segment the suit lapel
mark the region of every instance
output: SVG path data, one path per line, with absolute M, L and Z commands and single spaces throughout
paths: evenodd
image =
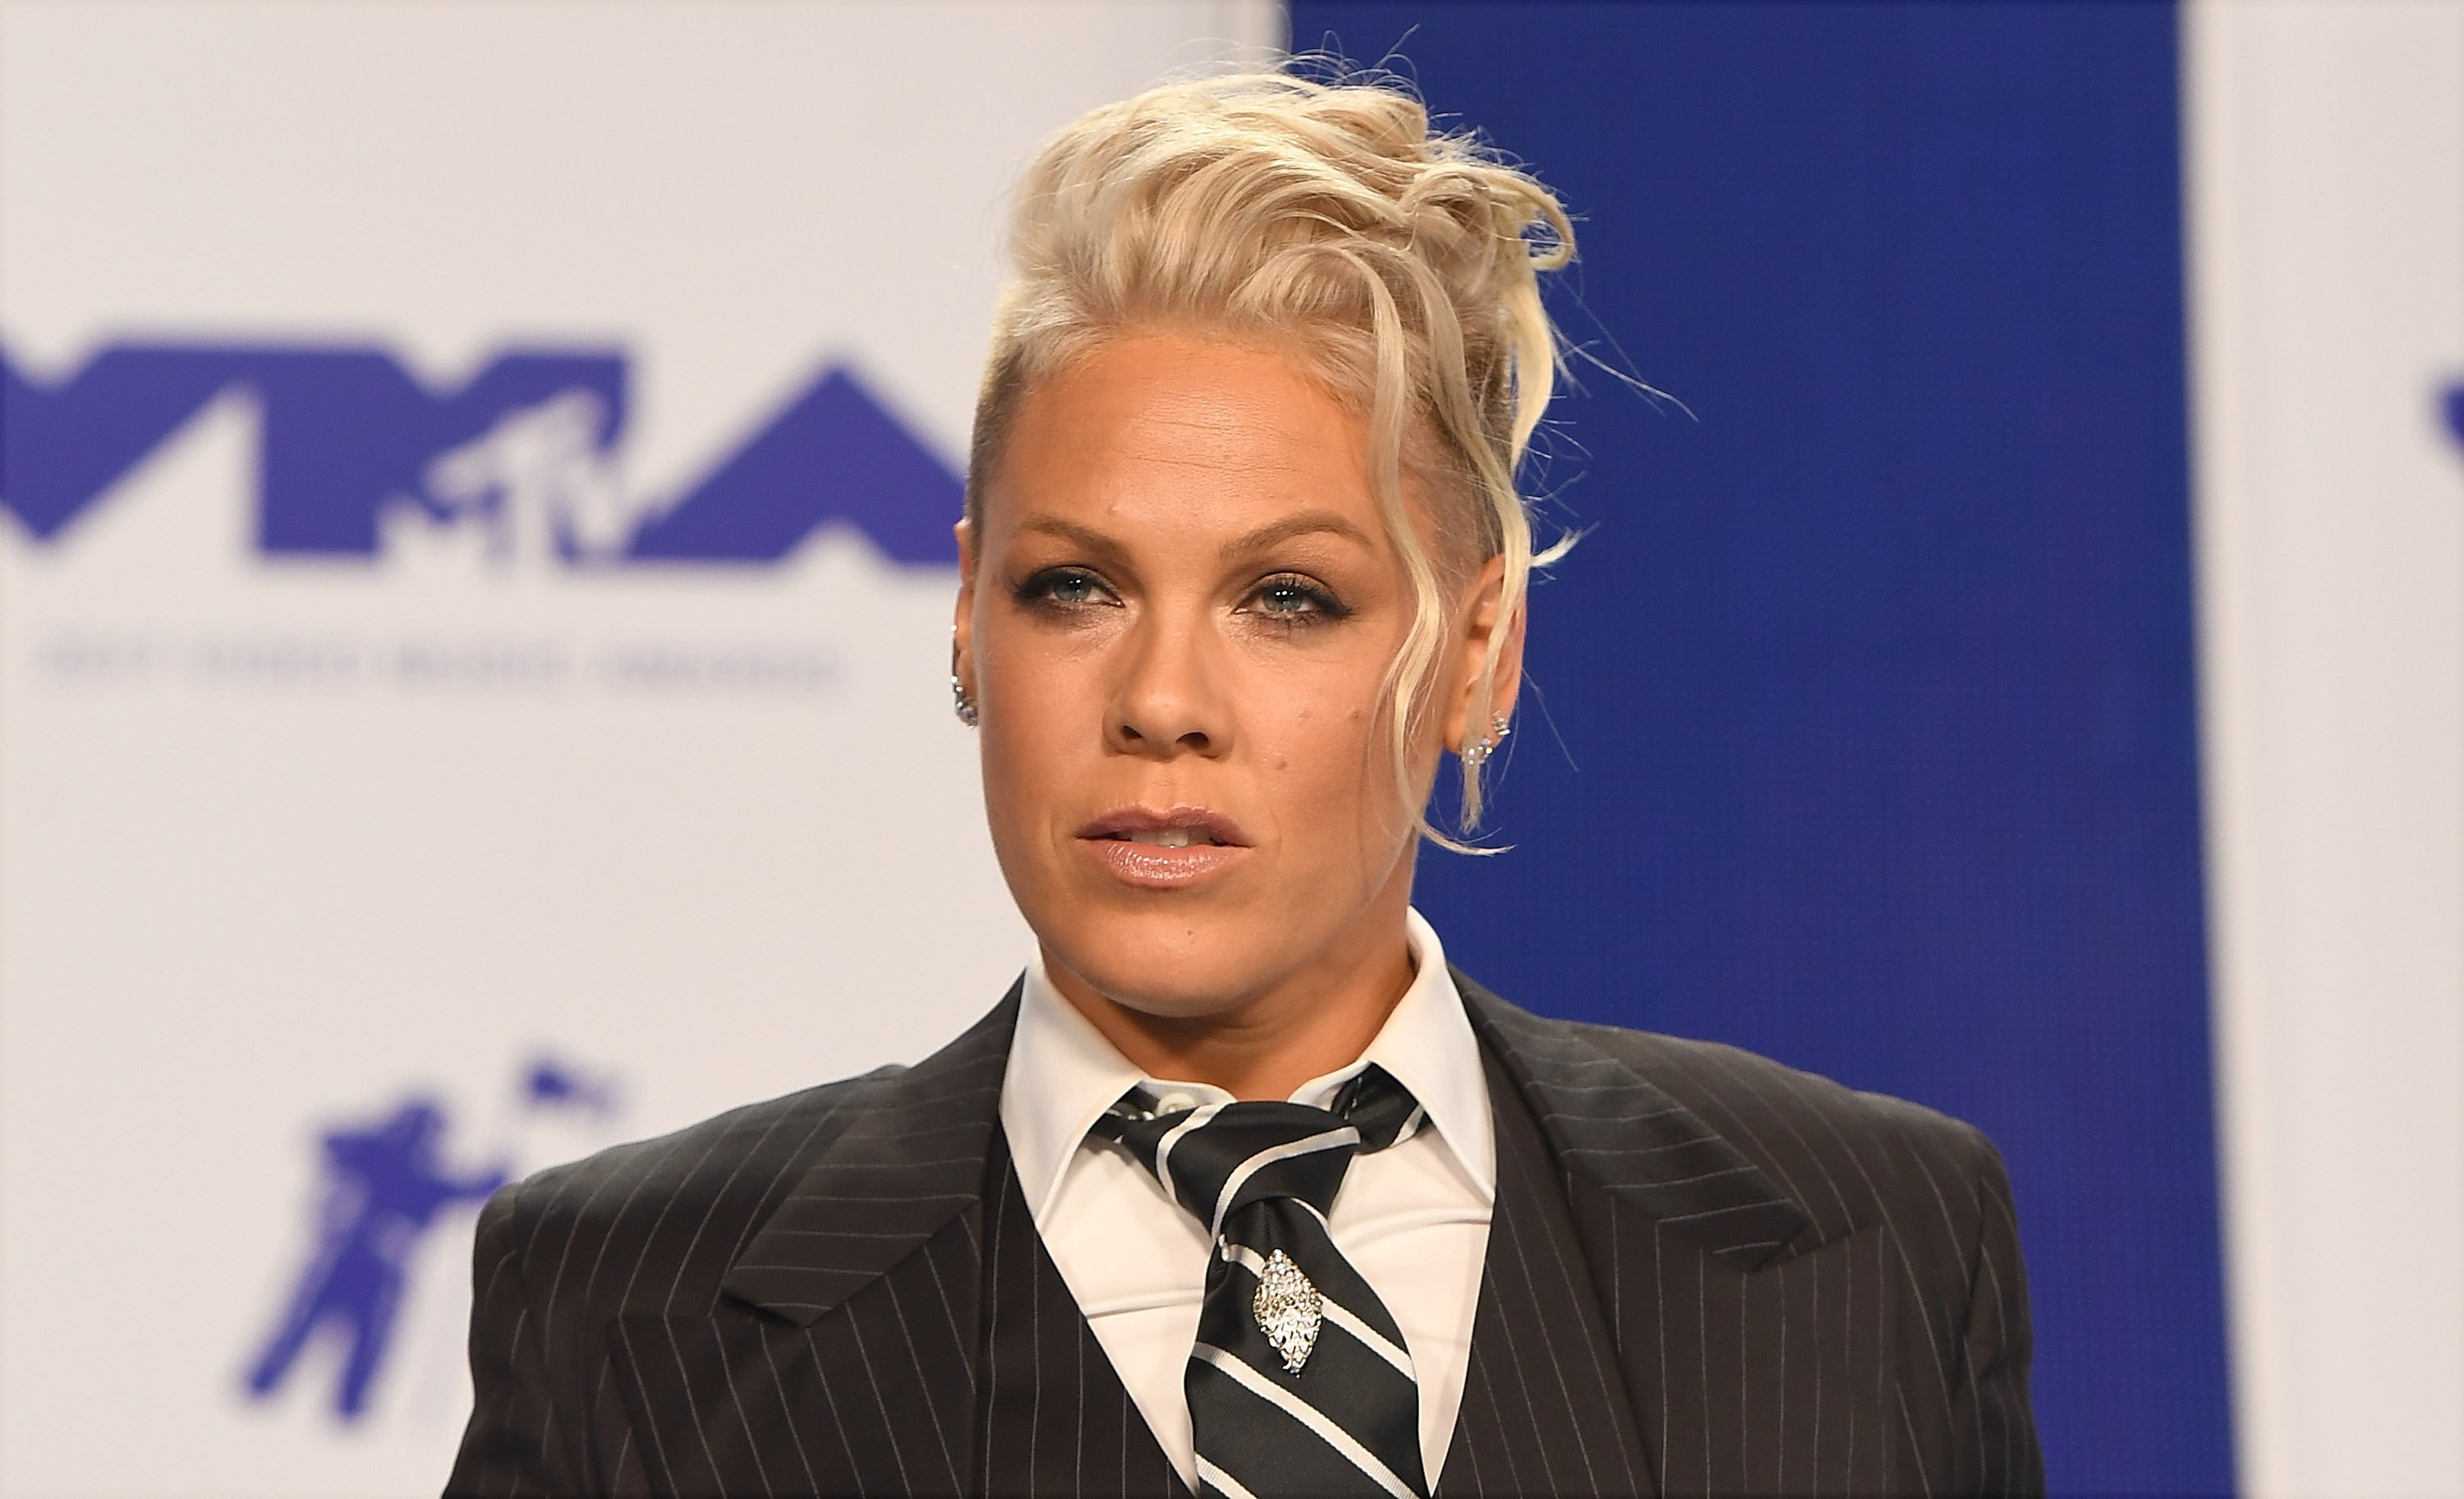
M 1017 992 L 954 1044 L 915 1067 L 862 1079 L 857 1119 L 797 1181 L 734 1259 L 715 1309 L 691 1316 L 627 1315 L 611 1329 L 611 1358 L 651 1481 L 666 1493 L 965 1493 L 973 1465 L 983 1180 L 1017 1004 Z
M 1189 1495 L 1043 1243 L 1004 1143 L 997 1135 L 985 1200 L 986 1307 L 977 1444 L 977 1492 L 983 1495 L 1138 1494 L 1163 1499 L 1189 1499 Z
M 1497 1145 L 1497 1191 L 1460 1411 L 1439 1481 L 1442 1499 L 1553 1494 L 1572 1499 L 1603 1499 L 1649 1492 L 1651 1466 L 1619 1365 L 1616 1343 L 1583 1249 L 1551 1146 L 1494 1048 L 1483 1047 Z
M 1477 1032 L 1497 1056 L 1555 1153 L 1575 1229 L 1613 1334 L 1655 1484 L 1661 1494 L 1881 1491 L 1890 1488 L 1887 1409 L 1892 1319 L 1882 1230 L 1874 1226 L 1826 1242 L 1811 1216 L 1728 1140 L 1660 1087 L 1566 1024 L 1534 1018 L 1456 972 Z

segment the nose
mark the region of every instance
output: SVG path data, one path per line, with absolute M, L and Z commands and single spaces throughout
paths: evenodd
M 1223 693 L 1220 664 L 1211 661 L 1208 633 L 1199 622 L 1166 620 L 1152 610 L 1123 640 L 1122 675 L 1108 717 L 1107 740 L 1114 751 L 1168 760 L 1185 754 L 1221 758 L 1232 745 L 1232 713 Z

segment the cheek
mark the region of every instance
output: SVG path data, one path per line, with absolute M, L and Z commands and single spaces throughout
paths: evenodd
M 1065 664 L 998 624 L 979 627 L 977 661 L 978 697 L 983 713 L 977 733 L 988 813 L 998 835 L 1004 827 L 1021 827 L 1034 820 L 1067 774 L 1067 747 L 1079 741 L 1070 727 L 1084 716 L 1076 681 Z
M 1266 773 L 1282 826 L 1323 833 L 1341 827 L 1355 830 L 1354 848 L 1374 841 L 1388 820 L 1380 814 L 1392 798 L 1391 778 L 1375 714 L 1346 683 L 1344 691 L 1311 694 L 1291 694 L 1287 683 L 1277 709 L 1256 721 L 1262 751 L 1258 759 Z M 1321 837 L 1310 840 L 1330 851 L 1344 845 Z
M 1086 715 L 1065 683 L 1047 674 L 1037 678 L 1034 690 L 1003 693 L 994 688 L 985 702 L 979 732 L 983 768 L 987 783 L 1025 790 L 1050 785 L 1069 773 L 1070 748 L 1081 741 Z

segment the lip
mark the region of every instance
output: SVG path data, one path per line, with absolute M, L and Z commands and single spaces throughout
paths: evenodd
M 1251 844 L 1235 820 L 1206 807 L 1182 806 L 1164 809 L 1132 806 L 1110 811 L 1080 828 L 1076 835 L 1077 846 L 1101 869 L 1124 885 L 1150 890 L 1186 889 L 1217 878 L 1250 855 Z M 1181 849 L 1133 841 L 1131 835 L 1186 828 L 1195 840 Z

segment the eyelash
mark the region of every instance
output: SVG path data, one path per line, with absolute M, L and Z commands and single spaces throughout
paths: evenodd
M 1066 610 L 1083 607 L 1097 601 L 1089 600 L 1059 600 L 1053 596 L 1053 589 L 1065 584 L 1083 584 L 1108 594 L 1111 591 L 1096 574 L 1082 568 L 1070 567 L 1051 567 L 1032 574 L 1013 586 L 1013 597 L 1020 605 L 1050 610 Z
M 1255 601 L 1271 591 L 1295 594 L 1307 608 L 1299 610 L 1248 610 L 1281 628 L 1288 628 L 1335 623 L 1349 616 L 1353 611 L 1322 586 L 1308 578 L 1293 574 L 1277 574 L 1261 581 L 1250 592 L 1247 599 Z
M 1303 575 L 1284 573 L 1262 579 L 1247 594 L 1241 610 L 1286 631 L 1334 623 L 1349 617 L 1353 610 L 1323 586 Z M 1078 584 L 1110 595 L 1111 590 L 1099 575 L 1081 567 L 1066 566 L 1042 569 L 1013 586 L 1013 600 L 1024 606 L 1053 612 L 1071 611 L 1102 603 L 1094 598 L 1064 600 L 1055 596 L 1057 588 Z M 1254 606 L 1255 602 L 1270 592 L 1288 595 L 1304 607 L 1269 610 Z

